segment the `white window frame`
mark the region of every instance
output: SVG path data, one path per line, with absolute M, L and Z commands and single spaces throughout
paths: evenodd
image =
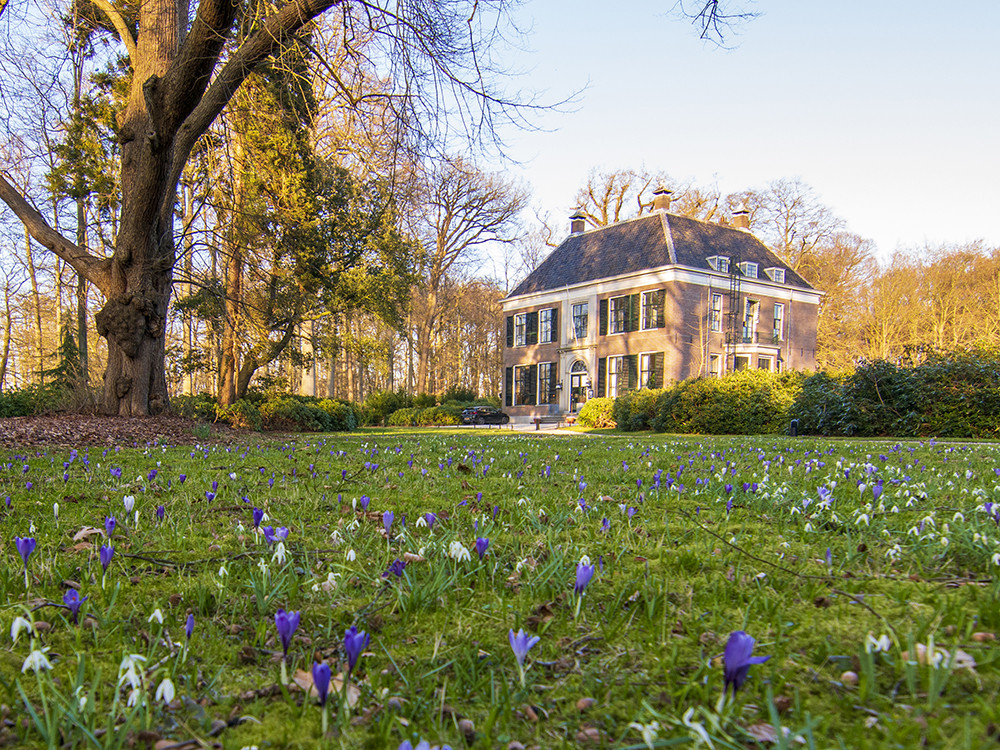
M 557 332 L 555 324 L 555 308 L 544 308 L 539 313 L 539 344 L 553 343 L 557 341 Z M 546 324 L 546 314 L 548 314 L 548 320 Z
M 579 340 L 586 339 L 589 334 L 589 301 L 577 302 L 571 305 L 571 322 L 574 340 Z M 583 331 L 581 335 L 578 325 L 579 319 L 582 319 L 582 327 Z M 579 314 L 577 308 L 583 308 Z
M 526 346 L 527 328 L 527 321 L 528 313 L 520 313 L 514 315 L 514 347 Z
M 719 378 L 722 374 L 722 355 L 718 354 L 709 354 L 709 376 Z
M 529 369 L 530 371 L 530 365 L 513 365 L 513 383 L 512 406 L 527 406 L 536 405 L 538 400 L 538 396 L 537 381 L 536 384 L 536 393 L 535 404 L 527 403 L 523 404 L 519 402 L 519 397 L 521 390 L 519 386 L 521 382 L 521 378 L 519 376 L 519 371 Z
M 558 383 L 557 362 L 540 362 L 538 365 L 536 391 L 536 400 L 539 405 L 553 403 L 558 403 L 558 390 L 554 393 L 555 402 L 547 402 L 548 394 L 548 389 L 543 389 L 542 385 L 543 381 L 543 368 L 547 368 L 549 372 L 554 385 Z
M 627 332 L 628 324 L 625 307 L 629 304 L 630 295 L 622 295 L 609 298 L 608 307 L 608 334 L 617 334 Z M 622 304 L 623 299 L 625 301 L 623 306 Z M 619 319 L 616 325 L 616 318 Z M 619 305 L 614 304 L 618 301 Z M 618 309 L 620 305 L 622 309 Z
M 624 366 L 625 357 L 620 355 L 618 356 L 609 356 L 606 363 L 607 369 L 606 377 L 607 379 L 607 396 L 611 398 L 615 398 L 619 395 L 620 381 L 623 376 L 626 378 L 625 387 L 627 390 L 627 372 Z
M 648 382 L 653 371 L 653 359 L 658 352 L 645 352 L 639 354 L 638 361 L 638 389 L 644 389 L 649 387 Z
M 750 365 L 750 355 L 741 355 L 739 354 L 734 356 L 734 371 L 739 371 L 749 369 Z M 743 366 L 740 365 L 742 361 Z
M 759 300 L 747 298 L 744 305 L 743 328 L 743 335 L 744 343 L 758 343 L 757 329 L 759 324 L 760 306 Z
M 751 262 L 740 263 L 740 270 L 743 275 L 748 278 L 758 278 L 758 264 Z
M 729 273 L 729 268 L 730 258 L 727 256 L 718 256 L 711 256 L 707 259 L 711 267 L 715 270 L 722 273 Z
M 721 332 L 723 325 L 723 311 L 724 309 L 723 294 L 712 292 L 710 300 L 710 331 L 715 332 Z
M 784 317 L 785 305 L 782 303 L 774 303 L 774 320 L 772 332 L 772 336 L 775 341 L 784 341 Z
M 774 368 L 774 359 L 772 356 L 764 355 L 758 355 L 757 360 L 757 369 L 773 372 Z
M 785 269 L 777 267 L 772 267 L 765 269 L 765 271 L 771 280 L 776 283 L 785 283 Z
M 658 317 L 651 321 L 652 325 L 646 327 L 647 315 L 650 306 L 647 301 L 647 297 L 651 295 L 655 295 L 663 291 L 662 289 L 646 290 L 640 293 L 640 330 L 655 330 L 659 328 L 657 324 L 661 322 Z M 657 316 L 659 312 L 657 307 L 653 307 L 652 312 Z

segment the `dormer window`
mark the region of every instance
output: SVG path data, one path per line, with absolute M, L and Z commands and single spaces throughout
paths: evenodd
M 771 280 L 776 283 L 785 283 L 785 269 L 776 267 L 771 267 L 764 270 Z
M 725 256 L 717 256 L 709 256 L 707 260 L 711 267 L 715 270 L 722 273 L 729 273 L 729 267 L 730 259 Z
M 739 264 L 740 271 L 746 278 L 758 278 L 758 264 L 750 262 L 744 262 Z

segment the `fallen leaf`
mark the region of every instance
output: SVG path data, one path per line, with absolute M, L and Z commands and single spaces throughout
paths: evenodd
M 84 526 L 73 536 L 72 541 L 77 542 L 87 539 L 91 536 L 95 535 L 103 535 L 104 533 L 102 530 L 88 526 Z

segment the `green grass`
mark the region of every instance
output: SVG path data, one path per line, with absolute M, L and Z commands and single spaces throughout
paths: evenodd
M 478 747 L 645 747 L 643 725 L 652 746 L 694 745 L 704 733 L 716 747 L 983 747 L 996 742 L 1000 672 L 993 634 L 1000 631 L 1000 598 L 994 576 L 1000 533 L 984 505 L 1000 501 L 1000 457 L 995 446 L 774 438 L 677 438 L 645 434 L 568 436 L 489 430 L 389 429 L 344 436 L 304 436 L 286 443 L 80 451 L 73 461 L 63 448 L 0 455 L 3 564 L 0 568 L 0 704 L 9 707 L 0 742 L 19 747 L 141 747 L 159 740 L 219 742 L 225 747 L 396 747 L 405 739 Z M 353 708 L 332 697 L 325 738 L 316 698 L 280 681 L 282 650 L 273 619 L 278 608 L 302 613 L 286 659 L 289 676 L 324 659 L 336 675 L 345 669 L 344 630 L 353 625 L 372 637 L 349 682 L 360 691 Z M 736 698 L 723 702 L 721 654 L 735 629 L 756 637 L 755 654 L 772 657 L 754 668 Z M 264 525 L 288 527 L 284 563 L 253 529 L 252 508 L 266 511 Z M 98 560 L 104 532 L 73 539 L 86 526 L 102 530 L 107 515 L 115 515 L 114 557 L 105 576 Z M 523 688 L 507 633 L 522 628 L 541 639 L 527 656 Z M 585 556 L 600 567 L 579 603 L 573 593 L 577 563 Z M 77 626 L 59 602 L 71 584 L 87 597 Z M 14 536 L 36 538 L 27 591 Z M 45 624 L 11 642 L 10 628 L 17 615 Z M 52 670 L 21 671 L 30 652 L 44 649 Z M 936 667 L 917 660 L 917 645 L 949 652 Z M 176 691 L 169 706 L 155 696 L 167 678 Z M 124 513 L 124 496 L 134 496 L 139 522 Z M 411 555 L 401 579 L 384 571 Z M 383 511 L 394 512 L 391 540 L 383 532 Z M 490 539 L 483 561 L 475 553 L 476 536 Z M 428 511 L 439 518 L 432 530 L 416 523 Z M 456 543 L 470 552 L 468 561 L 449 556 Z M 184 626 L 190 613 L 196 626 L 186 648 Z M 870 645 L 884 633 L 892 644 L 885 652 Z M 125 658 L 142 656 L 130 676 Z

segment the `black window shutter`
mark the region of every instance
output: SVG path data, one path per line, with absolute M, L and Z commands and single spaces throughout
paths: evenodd
M 514 316 L 507 316 L 506 321 L 506 329 L 507 347 L 511 349 L 514 345 Z
M 658 352 L 652 355 L 653 362 L 652 367 L 650 388 L 663 388 L 664 372 L 663 373 L 664 363 L 664 352 Z
M 627 365 L 628 381 L 628 390 L 636 390 L 638 383 L 638 355 L 633 354 L 625 357 Z
M 537 404 L 537 391 L 538 369 L 538 365 L 530 365 L 528 369 L 527 384 L 527 403 L 531 405 Z
M 509 407 L 513 405 L 513 367 L 507 367 L 505 370 L 505 405 Z
M 548 365 L 548 371 L 549 377 L 548 384 L 547 403 L 551 404 L 555 404 L 557 400 L 556 395 L 557 395 L 556 384 L 557 379 L 556 376 L 556 363 L 552 363 Z
M 531 345 L 538 344 L 539 316 L 538 310 L 534 312 L 528 313 L 527 317 L 526 336 L 526 344 Z
M 661 328 L 665 327 L 665 290 L 657 290 L 656 295 L 657 323 L 656 327 Z
M 634 294 L 629 297 L 629 305 L 627 327 L 627 331 L 638 331 L 640 328 L 641 294 Z
M 561 338 L 559 324 L 559 308 L 552 308 L 552 332 L 553 336 L 551 340 L 556 343 L 560 342 Z
M 609 304 L 608 299 L 602 299 L 599 303 L 599 335 L 607 335 L 608 331 L 608 306 Z
M 597 397 L 604 397 L 606 393 L 606 381 L 607 357 L 598 358 L 597 373 Z

